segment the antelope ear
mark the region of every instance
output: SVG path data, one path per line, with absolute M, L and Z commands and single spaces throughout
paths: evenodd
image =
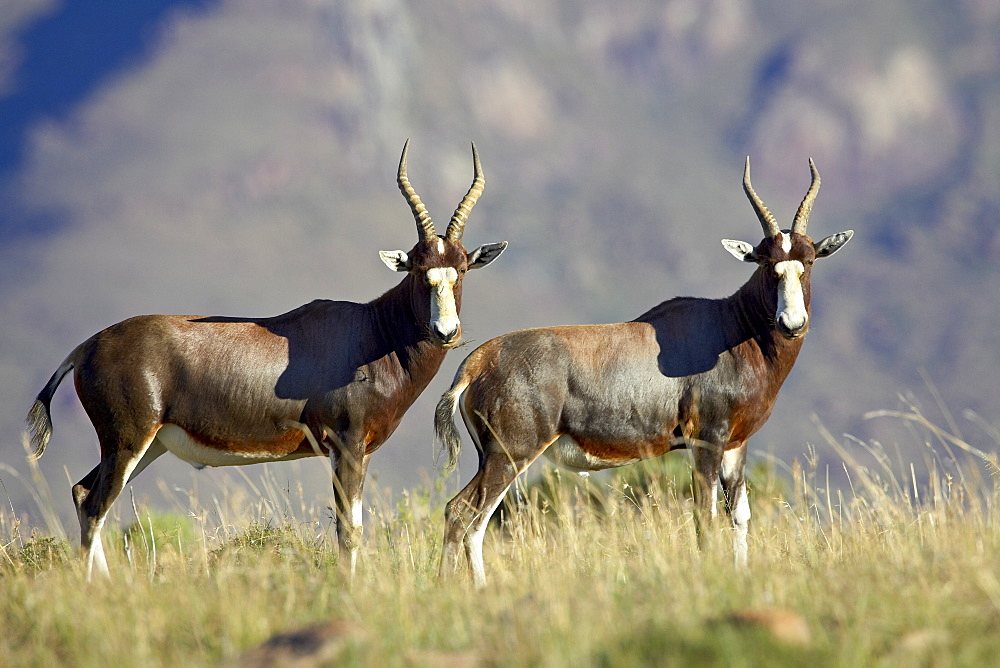
M 830 236 L 818 242 L 814 242 L 814 248 L 816 252 L 816 257 L 826 257 L 832 255 L 845 245 L 852 237 L 854 230 L 848 230 Z
M 484 267 L 489 264 L 499 257 L 508 245 L 507 241 L 498 242 L 485 244 L 476 249 L 471 253 L 468 254 L 468 270 Z
M 402 271 L 409 271 L 411 266 L 407 253 L 401 250 L 395 250 L 393 251 L 379 251 L 379 255 L 382 260 L 390 270 L 401 272 Z
M 756 248 L 747 242 L 737 240 L 723 239 L 722 243 L 725 249 L 738 259 L 745 262 L 757 263 L 758 259 Z

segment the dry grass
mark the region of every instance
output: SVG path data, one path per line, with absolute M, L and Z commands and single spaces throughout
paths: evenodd
M 812 450 L 785 470 L 758 464 L 752 478 L 751 562 L 747 571 L 734 571 L 727 529 L 720 526 L 699 551 L 688 509 L 685 457 L 676 456 L 621 475 L 584 481 L 550 472 L 504 508 L 504 525 L 492 527 L 486 540 L 487 590 L 474 591 L 465 572 L 443 581 L 437 576 L 444 494 L 439 484 L 407 493 L 393 506 L 381 502 L 369 515 L 360 574 L 350 586 L 337 567 L 328 509 L 310 506 L 262 476 L 252 498 L 237 496 L 203 505 L 192 497 L 187 516 L 154 516 L 138 506 L 132 528 L 106 536 L 112 580 L 86 583 L 78 560 L 63 540 L 29 533 L 10 513 L 0 515 L 0 629 L 0 656 L 12 665 L 162 665 L 254 661 L 267 654 L 243 655 L 277 634 L 311 628 L 275 639 L 266 650 L 297 651 L 322 646 L 326 662 L 373 665 L 689 665 L 695 662 L 734 665 L 981 665 L 1000 655 L 1000 553 L 995 456 L 974 449 L 951 429 L 938 429 L 913 408 L 896 417 L 917 425 L 931 445 L 918 466 L 901 468 L 876 444 L 829 442 L 845 463 L 846 486 L 834 486 Z

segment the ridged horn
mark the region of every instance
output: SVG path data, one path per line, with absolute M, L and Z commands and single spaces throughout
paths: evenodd
M 450 241 L 460 241 L 463 235 L 468 216 L 484 190 L 485 180 L 474 141 L 472 147 L 474 166 L 474 179 L 470 188 L 453 215 L 447 229 L 446 238 Z
M 821 180 L 813 160 L 810 157 L 809 164 L 812 176 L 811 184 L 806 194 L 795 215 L 793 222 L 791 232 L 805 235 L 813 204 L 820 188 Z
M 755 192 L 751 184 L 750 173 L 750 159 L 747 155 L 743 182 L 744 190 L 762 226 L 765 238 L 770 238 L 781 233 L 780 227 L 774 217 L 764 204 L 760 198 Z
M 406 163 L 409 139 L 407 139 L 403 148 L 398 170 L 397 181 L 400 190 L 410 206 L 416 221 L 418 235 L 421 240 L 433 240 L 436 236 L 436 231 L 430 215 L 425 206 L 411 185 L 407 177 Z

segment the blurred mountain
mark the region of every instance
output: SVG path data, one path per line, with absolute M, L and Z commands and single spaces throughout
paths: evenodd
M 786 226 L 809 184 L 808 157 L 815 159 L 824 180 L 809 229 L 814 239 L 851 227 L 857 236 L 837 257 L 819 263 L 813 278 L 813 329 L 768 425 L 751 447 L 789 458 L 820 439 L 813 415 L 832 432 L 887 439 L 892 429 L 860 418 L 910 392 L 998 424 L 996 357 L 1000 338 L 1000 5 L 986 0 L 793 3 L 786 0 L 653 0 L 614 4 L 580 0 L 408 3 L 401 0 L 221 0 L 198 9 L 170 11 L 150 34 L 146 57 L 110 73 L 64 118 L 36 118 L 26 129 L 23 157 L 0 187 L 3 211 L 16 231 L 0 251 L 0 476 L 28 476 L 19 442 L 20 424 L 37 391 L 71 348 L 102 327 L 139 312 L 274 315 L 317 297 L 369 301 L 397 282 L 376 257 L 379 249 L 408 248 L 415 242 L 413 221 L 393 182 L 399 150 L 410 137 L 410 179 L 438 221 L 447 220 L 471 180 L 470 139 L 477 143 L 486 173 L 486 192 L 469 221 L 467 245 L 509 239 L 503 259 L 467 280 L 463 322 L 472 345 L 512 329 L 539 325 L 628 320 L 673 295 L 721 296 L 734 292 L 751 273 L 718 245 L 723 236 L 759 242 L 761 230 L 741 190 L 743 156 L 752 155 L 755 189 Z M 431 467 L 431 408 L 471 345 L 452 353 L 443 371 L 373 461 L 377 486 L 414 486 Z M 53 442 L 40 466 L 69 516 L 69 485 L 97 463 L 96 439 L 68 383 L 55 397 Z M 156 497 L 157 478 L 176 486 L 240 484 L 231 470 L 200 472 L 164 457 L 140 478 L 138 488 Z M 0 20 L 0 96 L 15 90 L 19 30 L 42 11 L 61 11 L 40 0 L 36 11 Z M 295 468 L 321 496 L 330 484 L 319 462 Z M 20 511 L 33 512 L 23 485 L 6 485 Z

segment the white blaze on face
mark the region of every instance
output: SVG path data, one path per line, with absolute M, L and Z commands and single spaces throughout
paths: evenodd
M 804 265 L 798 260 L 789 260 L 776 263 L 774 267 L 779 277 L 778 294 L 778 302 L 776 319 L 788 332 L 799 332 L 805 327 L 808 321 L 808 314 L 805 306 L 804 295 L 800 278 L 804 272 Z
M 449 334 L 457 330 L 460 325 L 454 294 L 454 287 L 458 277 L 457 269 L 450 267 L 440 267 L 427 269 L 427 279 L 431 289 L 430 316 L 430 327 L 432 332 L 438 332 L 444 334 Z

